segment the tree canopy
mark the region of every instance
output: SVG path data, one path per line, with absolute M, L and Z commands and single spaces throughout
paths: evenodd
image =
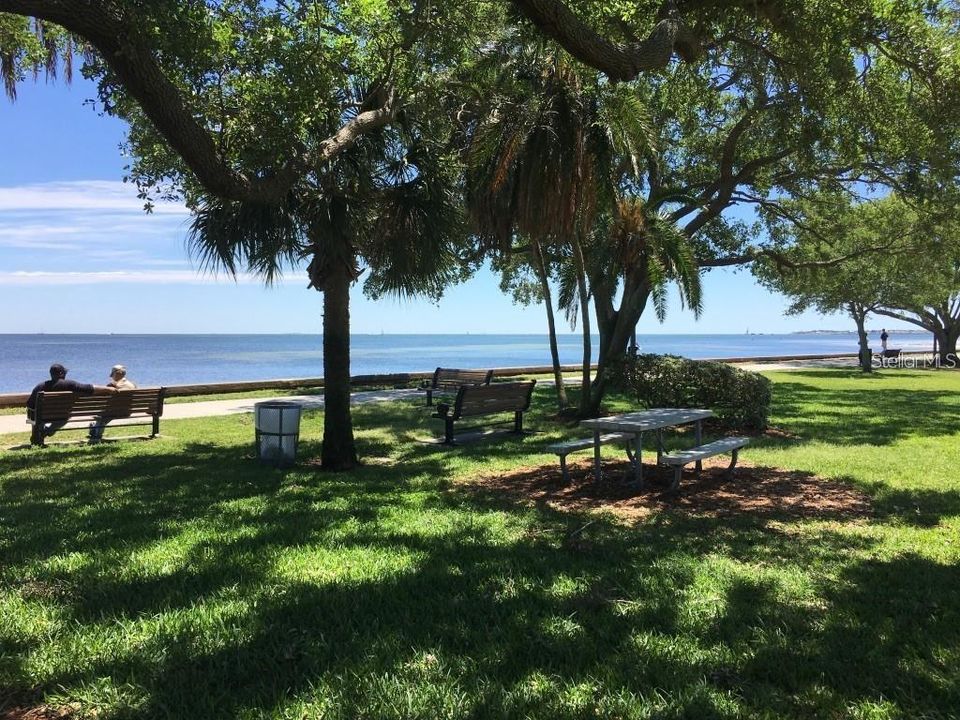
M 195 212 L 194 237 L 203 257 L 230 272 L 245 265 L 267 277 L 302 261 L 312 286 L 323 291 L 327 411 L 323 464 L 348 468 L 355 460 L 349 412 L 349 287 L 367 267 L 370 292 L 438 292 L 454 277 L 466 236 L 460 223 L 462 150 L 493 109 L 488 61 L 491 48 L 508 41 L 518 47 L 540 45 L 561 62 L 571 87 L 585 88 L 587 105 L 597 96 L 623 97 L 648 118 L 655 137 L 640 151 L 616 148 L 604 159 L 600 145 L 559 136 L 572 154 L 594 153 L 617 170 L 606 183 L 611 195 L 627 199 L 644 221 L 620 236 L 652 249 L 652 229 L 676 229 L 691 246 L 690 258 L 701 267 L 741 264 L 765 257 L 787 258 L 780 247 L 755 241 L 755 227 L 728 218 L 733 205 L 754 206 L 769 222 L 792 221 L 790 201 L 826 192 L 856 194 L 879 185 L 923 199 L 955 185 L 960 155 L 960 82 L 956 4 L 945 0 L 871 0 L 844 4 L 829 0 L 632 0 L 567 3 L 562 0 L 484 0 L 466 5 L 425 0 L 262 1 L 256 0 L 0 0 L 0 69 L 8 95 L 33 71 L 68 74 L 78 51 L 83 57 L 83 73 L 97 83 L 100 107 L 129 121 L 130 175 L 148 205 L 154 197 L 182 197 Z M 591 293 L 601 316 L 601 358 L 620 355 L 659 280 L 643 271 L 653 255 L 621 252 L 620 261 L 577 290 L 583 303 Z M 607 249 L 617 238 L 596 230 L 616 215 L 588 212 L 592 194 L 574 193 L 589 206 L 568 214 L 545 204 L 558 224 Z M 575 175 L 591 167 L 581 162 L 562 166 Z M 603 378 L 591 403 L 598 408 Z M 612 306 L 618 289 L 627 302 Z

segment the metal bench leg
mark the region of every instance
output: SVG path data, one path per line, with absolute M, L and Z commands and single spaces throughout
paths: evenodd
M 450 445 L 454 444 L 454 437 L 453 422 L 452 418 L 445 418 L 445 435 L 444 444 Z
M 599 481 L 602 477 L 600 447 L 601 449 L 600 436 L 600 431 L 595 429 L 593 433 L 594 439 L 594 471 L 595 480 Z
M 520 434 L 523 430 L 523 415 L 522 411 L 515 411 L 514 432 Z
M 44 445 L 44 440 L 43 427 L 42 423 L 35 423 L 32 428 L 30 441 L 32 445 L 43 447 Z
M 635 446 L 634 457 L 632 458 L 634 465 L 634 477 L 638 487 L 643 488 L 642 446 L 642 440 L 643 434 L 640 432 L 635 435 Z
M 426 406 L 432 406 L 432 393 L 433 393 L 432 389 L 427 388 L 429 389 L 426 389 Z
M 695 426 L 695 442 L 696 446 L 700 446 L 702 443 L 702 421 L 697 420 Z M 699 477 L 702 470 L 702 461 L 698 459 L 695 464 L 697 476 Z
M 732 449 L 732 456 L 731 461 L 726 471 L 726 475 L 730 475 L 737 464 L 739 448 Z
M 657 433 L 657 466 L 661 465 L 662 461 L 662 457 L 664 449 L 663 442 L 663 430 L 658 428 Z
M 569 484 L 570 480 L 568 469 L 566 463 L 566 455 L 559 455 L 560 465 L 562 473 L 562 477 L 565 483 Z
M 674 477 L 670 489 L 671 491 L 675 491 L 679 489 L 680 482 L 682 474 L 683 467 L 680 465 L 676 465 L 674 468 Z

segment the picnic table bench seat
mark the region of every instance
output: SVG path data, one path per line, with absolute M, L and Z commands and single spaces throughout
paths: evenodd
M 560 464 L 563 478 L 566 483 L 570 480 L 565 458 L 569 453 L 595 448 L 594 437 L 587 438 L 558 442 L 547 446 L 548 451 L 559 456 Z M 633 433 L 610 432 L 599 436 L 600 445 L 618 442 L 630 443 L 634 438 Z
M 737 462 L 739 449 L 749 444 L 749 439 L 744 437 L 726 437 L 709 443 L 688 449 L 662 454 L 660 461 L 664 464 L 674 467 L 674 477 L 670 488 L 675 490 L 679 487 L 683 466 L 693 462 L 698 462 L 706 458 L 727 453 L 732 453 L 732 459 L 727 471 L 733 470 Z
M 426 392 L 426 405 L 430 407 L 433 403 L 433 395 L 442 393 L 452 396 L 461 386 L 470 385 L 489 385 L 493 376 L 493 370 L 478 370 L 447 368 L 437 367 L 431 380 L 425 381 L 421 389 Z
M 50 423 L 63 423 L 63 429 L 74 429 L 87 426 L 100 420 L 107 422 L 115 420 L 141 419 L 145 422 L 124 423 L 124 425 L 151 425 L 151 438 L 159 434 L 159 422 L 163 412 L 163 404 L 166 387 L 123 390 L 107 395 L 84 395 L 71 392 L 38 392 L 35 408 L 28 408 L 27 422 L 32 425 L 31 444 L 44 446 L 43 427 Z
M 483 385 L 463 385 L 459 387 L 453 404 L 437 403 L 437 410 L 431 417 L 442 419 L 445 425 L 444 444 L 454 444 L 454 424 L 463 418 L 513 413 L 513 431 L 517 433 L 522 432 L 523 413 L 528 410 L 536 380 L 531 381 L 494 383 Z

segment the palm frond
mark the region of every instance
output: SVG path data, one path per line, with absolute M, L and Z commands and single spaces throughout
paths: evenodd
M 187 236 L 188 251 L 199 263 L 201 270 L 212 273 L 222 271 L 234 277 L 244 269 L 260 277 L 269 285 L 280 277 L 284 268 L 294 267 L 301 259 L 305 246 L 303 229 L 295 213 L 287 205 L 277 206 L 248 202 L 232 202 L 208 197 L 196 211 Z
M 390 294 L 402 297 L 417 296 L 439 298 L 445 288 L 458 277 L 458 256 L 454 248 L 465 234 L 462 212 L 451 191 L 440 178 L 423 173 L 414 181 L 393 187 L 384 192 L 378 203 L 377 216 L 369 231 L 362 252 L 371 270 L 364 287 L 367 294 L 375 298 Z

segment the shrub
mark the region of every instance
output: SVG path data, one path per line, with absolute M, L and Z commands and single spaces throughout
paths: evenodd
M 683 408 L 698 407 L 712 409 L 723 427 L 744 430 L 763 430 L 767 427 L 771 398 L 770 381 L 759 374 L 739 369 L 722 362 L 700 361 L 669 355 L 642 354 L 627 359 L 618 371 L 615 381 L 625 392 L 632 394 L 646 407 L 674 407 Z

